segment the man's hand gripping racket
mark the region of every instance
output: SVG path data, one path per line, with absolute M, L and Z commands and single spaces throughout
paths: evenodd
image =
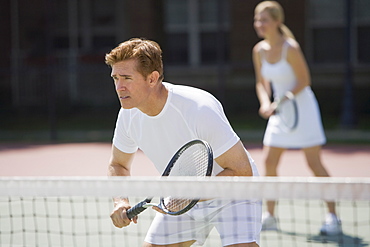
M 207 142 L 200 140 L 193 140 L 181 147 L 172 158 L 161 176 L 192 176 L 203 177 L 211 175 L 213 166 L 213 153 L 211 147 Z M 131 219 L 138 215 L 149 207 L 156 207 L 156 210 L 169 215 L 180 215 L 191 209 L 200 199 L 191 199 L 181 198 L 168 197 L 164 198 L 160 198 L 160 203 L 158 204 L 151 203 L 152 198 L 147 198 L 126 211 L 127 217 Z

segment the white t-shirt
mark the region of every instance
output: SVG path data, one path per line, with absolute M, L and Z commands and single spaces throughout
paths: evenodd
M 130 109 L 125 109 L 121 108 L 117 120 L 113 140 L 114 146 L 124 153 L 135 153 L 139 147 L 144 153 L 153 163 L 160 174 L 161 174 L 172 157 L 181 146 L 190 141 L 196 139 L 200 139 L 208 142 L 211 146 L 214 154 L 214 158 L 216 158 L 228 150 L 238 142 L 239 138 L 233 130 L 228 121 L 225 115 L 221 103 L 213 96 L 205 91 L 191 87 L 170 84 L 163 82 L 168 90 L 168 97 L 165 105 L 162 111 L 156 116 L 148 116 L 136 108 Z M 219 173 L 222 169 L 215 161 L 213 172 L 214 175 Z M 254 165 L 252 165 L 254 171 Z

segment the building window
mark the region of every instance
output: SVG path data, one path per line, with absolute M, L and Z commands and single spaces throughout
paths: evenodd
M 358 62 L 361 63 L 365 63 L 370 64 L 370 48 L 369 44 L 370 36 L 370 1 L 368 0 L 357 0 L 356 3 L 357 1 L 356 10 L 356 27 L 358 46 L 357 45 Z
M 229 25 L 230 21 L 229 1 L 225 0 L 165 0 L 165 26 L 166 40 L 164 57 L 166 62 L 171 65 L 190 65 L 192 66 L 216 64 L 220 56 L 220 52 L 222 52 L 222 58 L 228 61 L 229 53 Z
M 100 1 L 96 0 L 82 0 L 78 1 L 72 0 L 66 1 L 62 0 L 58 0 L 54 2 L 56 6 L 55 17 L 55 25 L 54 48 L 57 50 L 69 49 L 71 48 L 78 49 L 83 52 L 100 52 L 116 45 L 117 17 L 117 9 L 122 8 L 120 1 L 116 0 L 106 0 L 104 4 L 100 4 Z
M 346 59 L 346 40 L 347 16 L 346 0 L 310 0 L 308 10 L 309 11 L 307 23 L 308 27 L 308 32 L 310 40 L 308 57 L 314 64 L 343 64 Z M 351 48 L 352 57 L 351 58 L 354 64 L 370 64 L 370 49 L 368 43 L 370 36 L 370 1 L 366 0 L 351 0 L 353 5 L 352 22 L 350 29 L 353 44 Z

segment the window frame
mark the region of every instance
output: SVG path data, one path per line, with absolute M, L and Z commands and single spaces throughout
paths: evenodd
M 307 36 L 306 49 L 307 53 L 306 55 L 308 62 L 312 64 L 312 66 L 319 68 L 342 68 L 346 63 L 345 58 L 343 61 L 335 62 L 325 62 L 315 61 L 314 58 L 315 49 L 314 34 L 315 30 L 322 30 L 326 28 L 341 28 L 346 29 L 346 14 L 344 10 L 343 16 L 334 20 L 316 20 L 311 18 L 312 4 L 314 0 L 310 0 L 306 2 L 306 38 Z M 363 62 L 359 61 L 358 50 L 359 43 L 358 36 L 358 28 L 362 26 L 370 28 L 370 17 L 360 19 L 357 14 L 358 12 L 359 4 L 358 0 L 353 1 L 353 7 L 352 12 L 353 18 L 350 29 L 352 40 L 351 39 L 352 45 L 350 48 L 351 50 L 351 62 L 353 67 L 359 68 L 363 68 L 368 69 L 370 66 L 370 62 Z M 342 0 L 344 5 L 346 5 L 345 0 Z M 334 5 L 336 0 L 332 0 Z
M 168 66 L 188 66 L 193 67 L 206 66 L 210 66 L 217 65 L 217 63 L 214 64 L 202 63 L 202 59 L 201 54 L 202 54 L 201 47 L 202 44 L 201 39 L 203 33 L 212 32 L 218 32 L 222 31 L 224 34 L 228 34 L 230 30 L 230 8 L 227 9 L 228 13 L 222 18 L 224 19 L 223 23 L 219 23 L 218 21 L 210 23 L 201 23 L 199 16 L 200 10 L 200 0 L 186 0 L 187 12 L 187 18 L 188 22 L 183 24 L 175 24 L 165 21 L 164 30 L 167 39 L 170 34 L 179 33 L 186 33 L 188 45 L 187 49 L 188 59 L 185 63 L 180 65 L 168 64 Z M 219 1 L 212 1 L 217 4 L 217 9 L 219 3 L 228 4 L 227 6 L 230 7 L 229 1 L 221 0 Z M 167 1 L 164 1 L 164 4 L 167 4 Z

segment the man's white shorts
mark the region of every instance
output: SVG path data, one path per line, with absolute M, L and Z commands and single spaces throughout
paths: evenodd
M 258 200 L 254 201 L 244 200 L 220 200 L 216 199 L 197 203 L 189 212 L 179 216 L 171 216 L 157 213 L 149 229 L 145 239 L 146 242 L 159 245 L 163 245 L 183 242 L 192 240 L 196 240 L 195 245 L 202 246 L 213 227 L 215 227 L 220 235 L 223 246 L 244 243 L 259 242 L 261 226 L 262 203 Z

